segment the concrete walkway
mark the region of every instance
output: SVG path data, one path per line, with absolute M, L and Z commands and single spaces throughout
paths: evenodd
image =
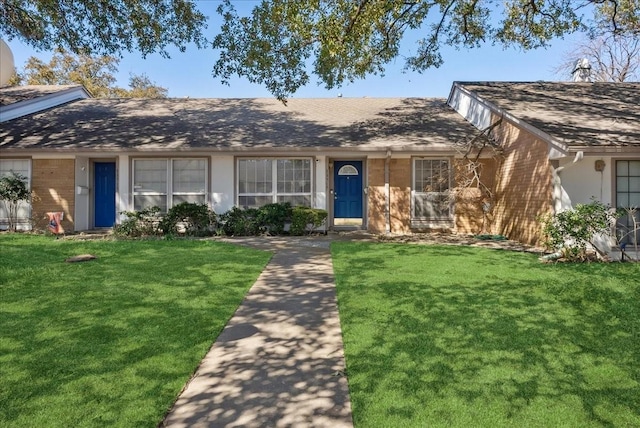
M 333 269 L 329 249 L 330 237 L 309 238 L 250 238 L 229 240 L 233 242 L 276 251 L 275 254 L 211 349 L 164 421 L 166 427 L 353 427 L 347 381 L 344 374 L 345 365 L 341 332 L 337 309 Z

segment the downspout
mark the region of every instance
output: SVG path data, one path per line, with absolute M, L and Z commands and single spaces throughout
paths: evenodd
M 554 208 L 554 212 L 557 213 L 562 210 L 562 181 L 560 177 L 560 172 L 567 168 L 571 167 L 575 165 L 583 159 L 584 155 L 584 151 L 577 151 L 574 159 L 571 164 L 566 165 L 557 167 L 552 167 L 552 171 Z
M 385 178 L 385 232 L 388 236 L 391 231 L 391 226 L 390 205 L 391 201 L 390 188 L 390 167 L 391 151 L 389 148 L 386 155 L 384 172 Z
M 584 156 L 583 151 L 577 151 L 572 163 L 564 166 L 554 167 L 552 165 L 552 179 L 553 191 L 554 209 L 554 213 L 558 213 L 562 208 L 562 181 L 560 176 L 560 172 L 567 168 L 573 166 L 582 160 Z M 561 251 L 557 251 L 543 256 L 539 258 L 544 261 L 559 260 L 563 255 Z

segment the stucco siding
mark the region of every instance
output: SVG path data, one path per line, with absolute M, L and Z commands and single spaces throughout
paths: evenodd
M 33 217 L 37 224 L 45 216 L 47 212 L 64 212 L 64 218 L 61 223 L 62 227 L 65 231 L 74 231 L 75 197 L 74 187 L 75 181 L 74 173 L 75 171 L 75 163 L 74 159 L 34 159 L 32 167 Z

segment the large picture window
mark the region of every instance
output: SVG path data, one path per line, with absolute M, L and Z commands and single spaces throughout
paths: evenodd
M 12 172 L 14 172 L 27 178 L 29 189 L 31 180 L 30 167 L 30 159 L 0 159 L 0 177 L 4 177 Z M 30 201 L 24 201 L 19 204 L 17 215 L 18 227 L 22 228 L 27 225 L 29 220 L 31 209 Z M 4 203 L 0 201 L 0 225 L 5 226 L 8 224 L 8 213 Z
M 238 205 L 242 207 L 259 207 L 269 203 L 288 202 L 292 205 L 311 206 L 312 185 L 311 180 L 311 159 L 238 159 Z
M 183 202 L 200 203 L 206 203 L 207 185 L 207 159 L 134 159 L 133 164 L 133 187 L 134 209 L 139 210 L 153 206 L 158 206 L 162 212 L 166 212 L 173 206 Z
M 616 206 L 619 208 L 636 208 L 637 210 L 634 215 L 636 224 L 640 224 L 640 160 L 621 160 L 616 162 Z M 618 220 L 617 231 L 622 243 L 633 243 L 634 218 L 627 214 Z M 640 237 L 638 237 L 638 243 L 640 243 Z
M 435 222 L 450 221 L 452 216 L 452 206 L 449 192 L 451 185 L 451 175 L 450 161 L 447 159 L 431 159 L 415 158 L 413 162 L 412 207 L 412 220 L 420 222 Z

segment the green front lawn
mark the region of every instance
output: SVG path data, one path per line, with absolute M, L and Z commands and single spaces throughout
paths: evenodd
M 360 243 L 334 243 L 332 247 L 355 427 L 640 427 L 640 264 L 567 264 L 543 265 L 531 254 L 453 246 L 420 246 Z
M 270 257 L 268 253 L 209 241 L 100 241 L 78 242 L 39 236 L 0 234 L 0 426 L 23 427 L 79 427 L 88 426 L 155 427 L 169 408 Z M 80 263 L 63 263 L 68 256 L 89 253 L 99 256 L 97 260 Z

